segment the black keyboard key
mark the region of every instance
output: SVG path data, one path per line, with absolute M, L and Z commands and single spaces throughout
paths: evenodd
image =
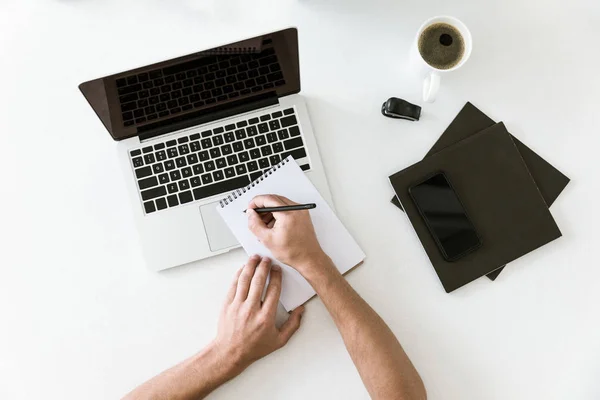
M 242 128 L 247 126 L 248 125 L 247 121 L 241 121 L 236 124 L 236 125 L 238 128 Z
M 175 181 L 181 179 L 181 175 L 179 171 L 177 170 L 173 170 L 175 171 L 171 171 L 170 174 L 171 181 Z
M 228 155 L 232 153 L 233 151 L 232 146 L 228 144 L 221 147 L 221 151 L 223 155 Z
M 265 133 L 269 131 L 269 128 L 267 123 L 262 123 L 258 125 L 258 129 L 259 133 Z
M 200 187 L 193 190 L 194 198 L 197 200 L 211 196 L 221 193 L 235 190 L 247 185 L 251 182 L 247 175 L 243 175 L 238 177 L 220 182 L 212 185 Z
M 283 115 L 282 111 L 278 111 L 272 114 L 273 119 L 274 118 L 279 118 Z
M 252 124 L 256 124 L 260 122 L 259 119 L 260 118 L 255 117 L 250 119 L 249 119 L 248 123 L 252 125 Z
M 224 132 L 225 131 L 223 127 L 218 127 L 213 129 L 213 132 L 216 136 L 216 134 L 220 134 Z
M 287 158 L 290 154 L 294 159 L 299 159 L 303 158 L 307 156 L 306 152 L 304 148 L 299 148 L 290 152 L 282 153 L 281 157 L 283 158 Z
M 219 148 L 214 148 L 210 149 L 210 154 L 213 159 L 217 158 L 221 156 L 221 153 Z
M 253 160 L 256 159 L 260 158 L 261 156 L 260 150 L 258 148 L 254 148 L 250 150 L 250 156 Z
M 283 110 L 283 114 L 285 115 L 289 115 L 294 113 L 294 109 L 293 108 L 290 108 Z
M 167 189 L 169 194 L 175 193 L 179 191 L 178 186 L 176 183 L 171 183 L 167 185 Z
M 208 100 L 211 100 L 211 95 L 210 91 L 203 91 L 200 95 L 202 100 L 207 100 L 207 103 L 209 103 Z M 211 101 L 210 103 L 214 102 L 215 101 Z
M 259 73 L 257 69 L 253 69 L 249 71 L 248 72 L 248 76 L 251 78 L 255 78 L 259 76 Z M 251 79 L 245 82 L 251 81 L 254 82 L 254 79 Z
M 248 169 L 250 172 L 257 171 L 259 169 L 258 165 L 256 161 L 252 161 L 247 164 Z
M 209 155 L 208 151 L 205 150 L 198 153 L 199 160 L 202 162 L 207 160 L 210 159 L 210 155 Z
M 181 137 L 177 139 L 178 143 L 183 144 L 181 143 L 185 143 L 189 141 L 189 138 L 186 136 L 182 137 Z
M 278 71 L 268 75 L 267 78 L 269 82 L 274 82 L 283 79 L 283 74 L 280 72 L 282 71 Z
M 146 164 L 146 165 L 150 164 L 154 164 L 152 163 L 156 162 L 154 154 L 147 154 L 144 156 L 144 160 Z
M 272 143 L 277 141 L 277 134 L 275 132 L 271 132 L 266 135 L 266 136 L 268 143 Z
M 212 160 L 205 163 L 204 162 L 204 167 L 206 171 L 213 171 L 215 169 L 215 165 L 213 161 Z
M 289 132 L 292 137 L 295 137 L 300 135 L 300 131 L 298 126 L 293 126 L 289 128 Z
M 201 178 L 204 185 L 209 184 L 213 182 L 212 175 L 209 173 L 202 175 Z
M 295 115 L 292 115 L 285 117 L 280 120 L 282 127 L 288 127 L 292 125 L 296 125 L 297 123 L 297 121 Z
M 300 166 L 303 171 L 306 171 L 310 169 L 310 165 L 308 164 L 304 164 L 306 165 L 302 165 Z
M 212 147 L 212 141 L 209 139 L 211 138 L 201 139 L 202 148 L 205 149 L 207 149 Z
M 262 169 L 269 168 L 271 165 L 268 158 L 263 158 L 258 161 L 258 163 L 260 168 Z
M 196 176 L 190 179 L 191 188 L 192 187 L 197 187 L 202 185 L 200 177 Z
M 227 178 L 231 178 L 235 176 L 235 169 L 233 167 L 229 167 L 224 170 L 225 177 Z
M 255 147 L 255 144 L 253 139 L 251 138 L 247 138 L 249 139 L 244 140 L 244 143 L 245 149 L 249 149 Z
M 167 203 L 165 199 L 166 198 L 159 198 L 155 200 L 156 206 L 158 210 L 161 210 L 167 208 Z
M 164 172 L 164 169 L 162 164 L 161 163 L 157 163 L 152 166 L 154 173 L 154 174 L 158 174 Z
M 163 76 L 162 71 L 158 70 L 153 71 L 149 72 L 149 77 L 152 79 L 161 78 Z
M 223 144 L 224 142 L 223 136 L 222 135 L 218 135 L 213 137 L 213 143 L 215 146 L 219 146 Z M 215 128 L 215 132 L 216 134 L 216 130 Z
M 235 129 L 235 124 L 229 124 L 225 126 L 225 131 L 231 131 Z
M 197 151 L 201 150 L 201 146 L 199 140 L 198 142 L 197 140 L 190 143 L 190 148 L 192 152 L 197 152 Z
M 137 157 L 132 159 L 132 163 L 135 168 L 143 166 L 144 164 L 142 157 Z
M 284 151 L 284 149 L 282 143 L 278 142 L 272 145 L 273 151 L 276 153 L 280 153 L 280 152 Z
M 153 201 L 149 201 L 144 203 L 145 212 L 148 214 L 153 212 L 157 210 L 156 209 Z
M 179 152 L 179 154 L 184 155 L 189 154 L 190 150 L 188 145 L 187 144 L 183 144 L 183 145 L 178 146 Z M 187 138 L 188 137 L 184 138 L 187 139 Z
M 202 137 L 207 137 L 212 135 L 212 131 L 210 130 L 205 131 L 201 132 Z
M 227 165 L 226 161 L 224 157 L 222 157 L 216 160 L 216 164 L 217 168 L 223 168 L 227 166 Z
M 167 102 L 167 107 L 172 110 L 175 110 L 173 109 L 178 108 L 178 104 L 177 101 L 173 100 L 171 100 Z
M 181 173 L 184 178 L 188 178 L 192 176 L 192 169 L 190 167 L 186 167 L 186 168 L 181 169 Z
M 144 111 L 141 109 L 136 109 L 133 114 L 134 114 L 134 117 L 139 118 L 137 117 L 142 117 L 144 115 Z
M 140 91 L 142 88 L 143 87 L 139 84 L 133 84 L 135 85 L 131 85 L 124 87 L 118 89 L 118 93 L 119 95 L 123 95 L 132 93 Z
M 263 85 L 267 83 L 267 78 L 266 80 L 265 76 L 260 76 L 256 78 L 257 85 Z M 265 73 L 264 71 L 260 73 Z M 268 73 L 268 69 L 266 72 Z
M 178 156 L 177 148 L 173 147 L 171 147 L 167 149 L 167 153 L 169 157 L 169 158 L 173 158 Z
M 158 118 L 158 115 L 154 113 L 155 114 L 151 114 L 147 116 L 148 121 L 154 120 Z
M 303 142 L 301 138 L 299 137 L 295 137 L 297 138 L 290 139 L 285 141 L 284 144 L 285 149 L 288 150 L 293 149 L 299 147 L 303 145 Z
M 244 129 L 239 129 L 235 131 L 235 135 L 236 139 L 241 140 L 245 138 L 246 138 L 246 134 Z
M 134 102 L 126 103 L 121 106 L 122 113 L 123 112 L 125 112 L 134 110 L 137 108 L 137 104 L 134 100 Z
M 218 170 L 214 172 L 213 173 L 213 177 L 215 181 L 219 181 L 224 179 L 224 176 L 223 171 L 219 170 Z
M 139 118 L 135 120 L 136 124 L 138 124 L 142 123 L 146 121 L 146 119 L 144 116 L 143 118 Z
M 238 175 L 246 174 L 247 172 L 246 166 L 243 164 L 237 164 L 235 168 Z
M 193 133 L 190 137 L 190 141 L 192 141 L 199 140 L 200 138 L 200 134 L 198 133 L 194 134 Z
M 282 129 L 284 130 L 279 130 L 277 133 L 280 140 L 284 140 L 288 138 L 289 138 L 289 134 L 287 129 Z
M 261 147 L 261 152 L 263 156 L 268 156 L 272 154 L 273 154 L 273 152 L 270 145 L 266 145 L 266 146 Z
M 149 81 L 147 81 L 143 83 L 142 86 L 145 89 L 150 89 L 154 87 L 153 82 Z
M 136 176 L 138 179 L 146 177 L 152 175 L 152 171 L 151 167 L 147 166 L 148 167 L 144 167 L 136 169 L 135 172 Z
M 169 177 L 167 173 L 164 173 L 158 176 L 158 178 L 160 183 L 163 184 L 169 183 L 170 181 Z
M 235 140 L 235 136 L 233 132 L 228 132 L 223 135 L 225 142 L 225 143 L 229 143 L 234 141 Z
M 204 169 L 202 164 L 197 164 L 192 167 L 192 168 L 194 175 L 199 175 L 203 173 L 204 173 Z
M 257 130 L 256 126 L 251 126 L 246 129 L 248 136 L 252 137 L 258 134 L 258 130 Z
M 244 151 L 239 153 L 238 152 L 238 157 L 240 162 L 245 162 L 249 161 L 249 156 L 248 152 Z
M 272 166 L 274 166 L 280 162 L 281 162 L 281 158 L 280 155 L 276 154 L 274 155 L 272 155 L 269 159 L 271 163 Z
M 127 82 L 125 78 L 121 78 L 116 80 L 116 86 L 119 88 L 123 87 L 127 85 Z
M 233 149 L 235 152 L 239 152 L 243 150 L 243 143 L 240 141 L 238 141 L 233 143 Z
M 234 89 L 238 91 L 242 90 L 246 87 L 245 86 L 243 82 L 236 82 L 234 85 Z M 246 79 L 245 77 L 244 79 Z
M 156 80 L 155 78 L 153 82 L 155 87 L 159 87 L 163 85 L 164 85 L 164 79 L 160 78 L 157 78 Z
M 191 154 L 186 157 L 188 164 L 189 165 L 193 165 L 199 162 L 198 157 L 196 154 Z
M 171 113 L 167 110 L 160 112 L 158 114 L 159 117 L 164 117 L 169 115 Z
M 192 107 L 189 103 L 189 101 L 187 97 L 183 97 L 179 99 L 178 102 L 179 105 L 182 106 L 182 110 L 184 110 L 188 109 Z
M 269 122 L 269 126 L 270 130 L 274 131 L 280 129 L 280 124 L 278 120 L 273 120 Z
M 165 170 L 169 171 L 175 168 L 175 164 L 173 160 L 169 160 L 164 162 Z
M 179 186 L 179 188 L 181 191 L 189 189 L 190 187 L 189 181 L 186 179 L 178 182 Z
M 266 144 L 266 139 L 265 135 L 260 135 L 256 137 L 255 140 L 257 146 L 262 146 Z
M 147 178 L 139 180 L 138 183 L 140 190 L 144 190 L 158 185 L 158 179 L 154 176 L 152 176 Z
M 181 204 L 192 202 L 193 200 L 192 192 L 191 191 L 187 191 L 185 192 L 179 193 L 179 199 Z
M 175 161 L 178 168 L 180 168 L 186 166 L 187 164 L 185 157 L 180 157 L 175 160 Z
M 123 120 L 129 120 L 133 119 L 133 113 L 129 111 L 122 114 Z M 127 122 L 131 122 L 133 121 L 129 121 Z
M 230 166 L 234 165 L 238 163 L 238 159 L 236 155 L 234 154 L 227 157 L 227 162 L 229 166 Z
M 253 181 L 257 179 L 263 175 L 262 171 L 258 171 L 250 174 L 250 180 Z
M 149 91 L 147 90 L 143 90 L 139 92 L 139 96 L 141 100 L 139 100 L 137 104 L 138 104 L 139 107 L 144 107 L 148 104 L 148 100 L 146 100 L 150 95 Z
M 166 190 L 164 186 L 158 186 L 141 192 L 142 199 L 145 201 L 148 200 L 158 197 L 161 197 L 167 194 Z
M 267 121 L 271 119 L 271 116 L 268 114 L 260 116 L 260 121 Z
M 133 93 L 125 95 L 119 97 L 120 103 L 126 103 L 138 100 L 138 94 L 136 93 Z
M 178 199 L 176 195 L 172 195 L 167 197 L 167 200 L 169 207 L 173 207 L 179 205 L 179 203 Z

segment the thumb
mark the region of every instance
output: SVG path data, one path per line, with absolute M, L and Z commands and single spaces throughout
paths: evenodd
M 284 346 L 298 329 L 300 325 L 302 315 L 304 311 L 304 306 L 300 306 L 293 310 L 288 319 L 280 328 L 280 345 Z
M 248 217 L 248 227 L 251 232 L 261 241 L 267 236 L 269 229 L 265 223 L 254 209 L 249 208 L 245 211 Z

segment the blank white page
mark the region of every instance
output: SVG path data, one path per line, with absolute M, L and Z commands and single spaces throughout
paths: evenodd
M 249 231 L 247 217 L 244 211 L 253 197 L 263 194 L 276 194 L 284 196 L 298 203 L 316 203 L 316 208 L 309 210 L 318 240 L 322 248 L 332 260 L 341 273 L 344 273 L 364 260 L 365 255 L 354 239 L 340 221 L 292 157 L 291 156 L 267 172 L 260 178 L 248 187 L 235 191 L 217 206 L 220 214 L 248 255 L 257 254 L 275 259 L 268 249 L 258 241 L 256 237 Z M 275 260 L 282 267 L 283 275 L 282 291 L 280 300 L 287 312 L 304 303 L 316 294 L 307 281 L 296 271 L 292 267 Z

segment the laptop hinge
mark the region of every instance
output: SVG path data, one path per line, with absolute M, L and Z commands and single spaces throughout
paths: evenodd
M 278 97 L 275 90 L 266 93 L 260 94 L 249 99 L 243 99 L 225 104 L 215 106 L 207 110 L 202 110 L 150 124 L 138 128 L 138 138 L 142 141 L 165 134 L 194 126 L 203 124 L 244 113 L 265 107 L 274 105 L 278 103 Z

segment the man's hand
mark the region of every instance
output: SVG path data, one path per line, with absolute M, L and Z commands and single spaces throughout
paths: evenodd
M 260 215 L 253 210 L 256 208 L 273 207 L 298 204 L 282 196 L 270 195 L 261 195 L 254 198 L 250 203 L 247 210 L 249 229 L 272 253 L 278 260 L 297 269 L 301 274 L 305 275 L 306 271 L 315 260 L 321 260 L 327 258 L 318 242 L 308 210 L 269 213 Z
M 279 266 L 272 265 L 270 259 L 253 256 L 248 261 L 237 273 L 227 296 L 220 318 L 217 335 L 214 344 L 224 357 L 232 361 L 232 374 L 237 375 L 255 361 L 271 353 L 285 345 L 298 328 L 304 308 L 300 306 L 294 310 L 287 321 L 278 329 L 275 324 L 275 317 L 281 290 L 282 274 Z M 264 302 L 260 301 L 270 272 L 270 280 L 267 286 Z

